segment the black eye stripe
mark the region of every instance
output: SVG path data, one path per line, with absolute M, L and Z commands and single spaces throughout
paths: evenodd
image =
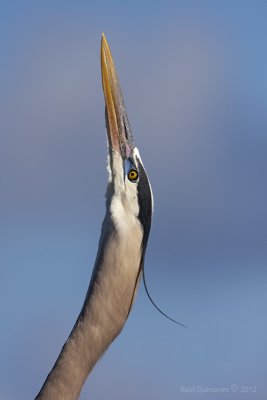
M 144 231 L 143 242 L 142 240 L 143 254 L 144 254 L 146 247 L 149 234 L 151 225 L 152 213 L 152 200 L 150 187 L 148 179 L 145 171 L 142 164 L 138 158 L 139 179 L 137 187 L 138 192 L 139 210 L 139 219 L 143 227 Z

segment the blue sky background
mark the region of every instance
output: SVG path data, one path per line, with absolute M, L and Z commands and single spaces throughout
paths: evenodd
M 267 6 L 265 1 L 128 1 L 37 1 L 1 1 L 0 12 L 0 309 L 1 320 L 0 341 L 0 400 L 32 399 L 36 395 L 69 333 L 81 308 L 92 270 L 104 211 L 104 197 L 106 182 L 106 139 L 99 56 L 101 31 L 106 33 L 115 59 L 135 140 L 141 152 L 154 191 L 155 213 L 146 259 L 146 275 L 151 294 L 164 311 L 189 326 L 189 330 L 177 327 L 163 318 L 150 304 L 141 285 L 135 306 L 124 330 L 95 368 L 82 391 L 81 399 L 189 399 L 266 399 L 267 271 L 267 160 L 267 52 Z M 256 393 L 187 394 L 180 387 L 204 387 L 230 388 L 232 384 L 256 387 Z

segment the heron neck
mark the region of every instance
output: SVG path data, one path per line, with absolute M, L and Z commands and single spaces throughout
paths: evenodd
M 83 385 L 88 375 L 100 357 L 120 332 L 123 327 L 128 316 L 137 284 L 140 264 L 140 254 L 142 235 L 140 228 L 136 226 L 136 234 L 131 233 L 132 240 L 126 235 L 119 239 L 110 232 L 102 231 L 98 253 L 93 274 L 84 305 L 75 325 L 54 366 L 35 400 L 74 400 L 78 398 Z M 125 254 L 132 254 L 130 259 L 125 258 Z M 105 242 L 105 248 L 100 244 Z

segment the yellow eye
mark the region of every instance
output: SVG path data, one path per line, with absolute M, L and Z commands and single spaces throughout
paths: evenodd
M 138 178 L 138 173 L 135 169 L 131 169 L 128 174 L 128 179 L 132 182 L 136 181 Z

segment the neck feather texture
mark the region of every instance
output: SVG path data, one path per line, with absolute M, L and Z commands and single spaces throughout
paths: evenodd
M 116 229 L 111 215 L 107 214 L 103 224 L 97 257 L 89 288 L 83 307 L 74 327 L 59 356 L 36 399 L 37 400 L 74 400 L 78 398 L 85 380 L 97 361 L 122 329 L 127 318 L 134 296 L 140 270 L 140 262 L 142 254 L 142 240 L 143 234 L 141 226 L 138 221 L 128 221 L 127 230 L 122 232 Z

